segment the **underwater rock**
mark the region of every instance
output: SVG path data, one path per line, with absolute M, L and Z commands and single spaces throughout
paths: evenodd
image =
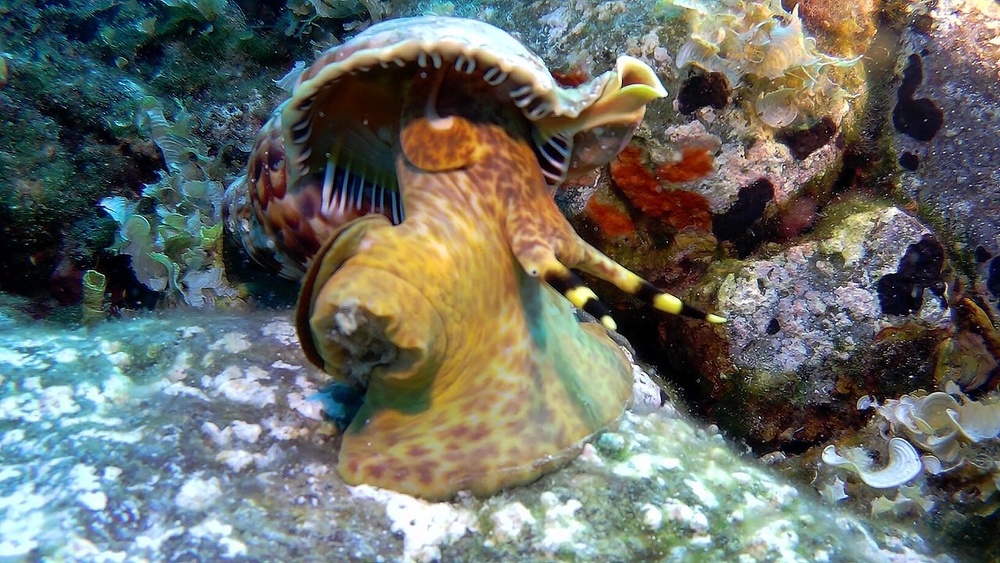
M 733 266 L 719 286 L 719 305 L 733 319 L 727 327 L 729 351 L 721 375 L 704 374 L 703 393 L 712 399 L 710 407 L 722 426 L 736 429 L 753 444 L 767 448 L 800 447 L 821 441 L 856 425 L 855 401 L 863 394 L 881 395 L 915 389 L 934 381 L 936 347 L 951 326 L 950 310 L 944 300 L 942 250 L 924 225 L 899 209 L 855 202 L 827 208 L 827 218 L 807 240 Z M 891 278 L 910 289 L 887 295 L 884 280 Z M 924 246 L 937 249 L 928 260 L 914 258 Z M 711 359 L 691 360 L 695 364 L 718 365 Z M 895 302 L 905 292 L 907 303 Z M 913 288 L 932 288 L 922 294 Z
M 814 196 L 825 198 L 844 156 L 841 134 L 851 132 L 865 98 L 856 55 L 864 50 L 867 39 L 850 44 L 848 57 L 827 56 L 803 27 L 797 6 L 786 12 L 778 2 L 679 2 L 691 27 L 691 36 L 677 49 L 674 63 L 682 77 L 693 68 L 709 73 L 722 73 L 733 90 L 732 97 L 741 101 L 722 108 L 706 107 L 694 113 L 695 119 L 722 142 L 714 153 L 714 172 L 682 186 L 708 200 L 713 215 L 740 214 L 741 190 L 763 180 L 774 186 L 771 213 L 797 199 L 808 184 Z M 678 148 L 659 140 L 652 117 L 649 152 L 654 163 L 658 163 Z M 871 19 L 863 10 L 855 12 L 858 19 Z M 804 74 L 818 78 L 815 82 L 800 79 Z
M 976 260 L 973 255 L 977 248 L 994 255 L 1000 254 L 1000 171 L 1000 137 L 996 133 L 1000 117 L 1000 77 L 997 73 L 997 62 L 1000 58 L 1000 41 L 997 27 L 1000 23 L 1000 5 L 994 2 L 978 2 L 970 0 L 945 0 L 938 2 L 917 2 L 910 4 L 903 15 L 908 19 L 898 55 L 897 71 L 899 82 L 892 117 L 895 126 L 894 147 L 899 155 L 902 191 L 917 204 L 927 220 L 943 225 L 944 232 L 955 240 L 955 247 L 947 249 L 973 265 L 969 273 L 974 275 L 970 289 L 979 294 L 991 309 L 994 319 L 1000 315 L 997 295 L 989 291 L 990 263 Z
M 331 466 L 339 436 L 310 397 L 330 379 L 305 360 L 287 314 L 201 315 L 174 313 L 106 323 L 81 331 L 26 322 L 0 334 L 0 443 L 4 451 L 0 463 L 0 558 L 72 561 L 125 560 L 349 561 L 622 560 L 861 560 L 949 561 L 906 525 L 888 527 L 820 505 L 808 491 L 799 490 L 668 405 L 647 414 L 626 414 L 617 430 L 602 437 L 562 471 L 486 500 L 464 497 L 451 503 L 432 503 L 372 486 L 346 486 Z
M 1000 298 L 1000 258 L 994 258 L 989 261 L 988 272 L 986 276 L 986 286 L 993 298 Z
M 787 5 L 795 4 L 808 32 L 820 38 L 819 43 L 826 45 L 831 51 L 839 54 L 864 51 L 876 34 L 877 20 L 880 16 L 880 11 L 886 8 L 877 0 L 857 0 L 853 2 L 845 2 L 837 0 L 796 0 Z
M 868 422 L 840 441 L 841 447 L 830 444 L 824 447 L 817 466 L 815 450 L 788 464 L 791 471 L 805 471 L 814 476 L 813 483 L 827 501 L 887 520 L 908 521 L 917 518 L 923 521 L 941 523 L 936 535 L 970 560 L 989 559 L 999 545 L 993 534 L 1000 509 L 1000 462 L 996 454 L 1000 445 L 1000 396 L 993 390 L 974 399 L 965 394 L 955 382 L 947 380 L 935 393 L 922 389 L 896 397 L 863 396 L 857 403 L 858 411 L 875 411 Z M 982 536 L 985 530 L 987 537 L 973 545 L 968 544 L 968 538 Z

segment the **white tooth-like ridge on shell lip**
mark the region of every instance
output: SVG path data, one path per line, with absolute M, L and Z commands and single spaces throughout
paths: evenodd
M 315 94 L 308 97 L 297 105 L 299 112 L 308 112 L 311 108 L 316 98 Z
M 531 85 L 526 84 L 519 87 L 511 91 L 510 96 L 516 99 L 531 93 L 532 89 Z
M 483 76 L 484 80 L 491 86 L 496 86 L 504 82 L 509 75 L 497 67 L 492 67 L 486 71 Z
M 471 58 L 460 55 L 455 62 L 455 69 L 460 72 L 463 72 L 467 74 L 472 74 L 476 67 L 476 62 L 474 58 Z
M 292 126 L 291 130 L 292 132 L 292 139 L 293 143 L 304 146 L 308 141 L 311 136 L 312 128 L 312 120 L 307 118 L 301 122 Z
M 305 147 L 300 154 L 297 159 L 297 163 L 302 166 L 306 169 L 305 164 L 311 155 L 312 151 L 312 146 L 305 146 Z
M 533 109 L 528 112 L 529 119 L 535 120 L 539 119 L 548 115 L 551 113 L 551 108 L 546 104 L 542 103 L 537 106 Z

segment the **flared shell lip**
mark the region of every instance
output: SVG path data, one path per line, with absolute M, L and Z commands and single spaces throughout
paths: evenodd
M 390 20 L 379 23 L 342 44 L 328 49 L 299 76 L 290 98 L 281 109 L 281 121 L 287 156 L 292 165 L 290 176 L 306 173 L 305 161 L 314 154 L 307 141 L 311 136 L 317 101 L 323 97 L 323 90 L 350 91 L 352 79 L 377 76 L 383 69 L 388 76 L 406 76 L 392 71 L 404 68 L 433 70 L 454 67 L 450 80 L 466 76 L 471 80 L 478 80 L 506 93 L 528 121 L 536 124 L 535 141 L 549 170 L 546 174 L 547 182 L 555 186 L 565 179 L 572 149 L 572 138 L 578 132 L 622 120 L 637 126 L 649 99 L 666 96 L 666 92 L 650 67 L 626 55 L 619 58 L 614 68 L 576 87 L 564 88 L 557 83 L 542 60 L 507 32 L 482 21 L 441 16 L 423 16 Z M 639 101 L 623 104 L 610 100 L 627 91 Z M 341 116 L 362 115 L 366 112 L 344 108 Z M 358 110 L 368 101 L 361 95 Z M 398 90 L 405 91 L 405 84 L 400 84 Z M 391 84 L 386 89 L 397 90 Z
M 508 33 L 490 24 L 481 21 L 441 16 L 425 16 L 389 20 L 372 27 L 344 43 L 329 49 L 302 73 L 294 89 L 288 110 L 296 112 L 296 103 L 317 93 L 323 85 L 352 73 L 377 72 L 380 68 L 401 67 L 424 60 L 429 68 L 439 68 L 446 62 L 458 66 L 474 60 L 475 68 L 497 68 L 506 78 L 519 86 L 529 85 L 534 96 L 549 107 L 550 111 L 542 116 L 525 114 L 530 119 L 535 120 L 548 116 L 575 118 L 599 96 L 610 77 L 607 73 L 576 88 L 562 88 L 551 75 L 543 61 Z
M 324 87 L 337 82 L 337 88 L 349 88 L 351 77 L 364 74 L 373 75 L 384 69 L 416 66 L 431 69 L 451 65 L 467 74 L 475 73 L 482 79 L 486 68 L 489 72 L 487 82 L 496 87 L 503 87 L 529 101 L 521 106 L 525 117 L 533 121 L 553 117 L 574 120 L 597 100 L 615 74 L 612 70 L 570 90 L 558 85 L 542 60 L 505 31 L 482 21 L 440 16 L 421 16 L 383 21 L 351 39 L 324 52 L 300 76 L 282 110 L 282 123 L 286 139 L 294 139 L 292 128 L 304 126 L 314 101 Z M 293 142 L 285 144 L 290 160 L 297 163 L 305 148 Z

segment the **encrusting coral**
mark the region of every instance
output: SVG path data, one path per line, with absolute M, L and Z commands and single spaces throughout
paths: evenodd
M 616 421 L 631 400 L 630 362 L 604 331 L 614 325 L 606 310 L 569 268 L 590 272 L 666 311 L 719 322 L 723 319 L 694 310 L 615 263 L 579 238 L 551 199 L 553 188 L 567 178 L 607 163 L 627 143 L 644 114 L 646 103 L 666 94 L 649 66 L 622 56 L 614 69 L 571 90 L 559 87 L 538 58 L 504 32 L 485 23 L 444 17 L 421 17 L 382 22 L 325 53 L 300 76 L 291 96 L 261 132 L 245 178 L 228 189 L 229 225 L 256 259 L 292 278 L 308 268 L 299 298 L 297 325 L 307 357 L 364 395 L 364 403 L 343 434 L 338 469 L 348 484 L 368 483 L 434 499 L 448 498 L 464 488 L 483 495 L 532 480 L 573 458 L 587 438 Z M 578 324 L 570 302 L 604 322 Z

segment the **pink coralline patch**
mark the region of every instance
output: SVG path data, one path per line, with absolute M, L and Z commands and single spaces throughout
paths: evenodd
M 813 198 L 805 197 L 794 202 L 784 210 L 780 219 L 779 232 L 783 239 L 791 239 L 796 237 L 813 226 L 818 217 L 817 212 L 817 203 Z
M 643 162 L 642 152 L 637 148 L 630 146 L 625 148 L 611 164 L 611 175 L 614 183 L 635 207 L 647 215 L 658 219 L 668 226 L 677 229 L 692 227 L 708 231 L 712 225 L 709 202 L 700 195 L 684 190 L 664 188 L 660 179 L 651 172 Z

